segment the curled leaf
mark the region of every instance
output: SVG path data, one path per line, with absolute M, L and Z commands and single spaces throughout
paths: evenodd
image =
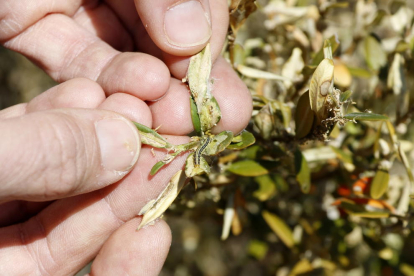
M 233 133 L 230 131 L 224 131 L 216 135 L 212 135 L 209 140 L 208 144 L 207 144 L 203 153 L 204 154 L 210 156 L 215 155 L 223 151 L 231 142 L 233 138 Z
M 325 58 L 318 66 L 313 75 L 310 83 L 309 90 L 309 96 L 311 109 L 315 112 L 317 119 L 317 123 L 319 123 L 323 120 L 327 118 L 327 108 L 325 104 L 327 97 L 332 91 L 333 85 L 334 67 L 333 60 Z
M 187 157 L 185 167 L 185 172 L 186 176 L 190 178 L 195 176 L 196 175 L 200 175 L 204 173 L 209 173 L 210 171 L 210 167 L 205 159 L 196 151 L 196 152 L 192 153 Z
M 166 163 L 164 161 L 160 161 L 156 163 L 152 168 L 150 172 L 151 177 L 152 176 L 156 174 Z
M 233 137 L 233 138 L 230 145 L 227 146 L 228 149 L 237 150 L 243 149 L 255 143 L 255 138 L 253 134 L 247 131 L 243 131 L 240 135 Z
M 187 78 L 190 89 L 191 94 L 194 100 L 199 112 L 205 98 L 209 98 L 207 94 L 212 63 L 211 62 L 211 55 L 210 46 L 208 43 L 203 50 L 197 54 L 191 57 L 189 66 L 187 74 Z
M 201 129 L 204 133 L 212 128 L 220 121 L 221 117 L 221 112 L 218 104 L 216 100 L 212 95 L 211 98 L 207 98 L 203 103 L 200 109 L 198 107 L 201 126 Z
M 165 188 L 158 197 L 154 200 L 152 200 L 143 207 L 139 213 L 139 215 L 144 215 L 141 222 L 137 229 L 138 230 L 147 225 L 153 224 L 168 208 L 176 198 L 183 187 L 185 183 L 186 178 L 184 173 L 181 169 L 173 176 Z
M 162 148 L 169 149 L 173 148 L 173 145 L 172 145 L 166 141 L 166 139 L 159 134 L 154 130 L 138 123 L 134 122 L 134 123 L 138 130 L 140 134 L 141 139 L 141 143 L 144 144 L 150 145 L 157 148 Z
M 190 98 L 190 104 L 191 116 L 194 129 L 197 134 L 200 134 L 201 132 L 201 124 L 200 119 L 198 113 L 197 106 L 196 106 L 193 98 L 191 96 Z
M 190 63 L 187 74 L 187 78 L 192 98 L 196 107 L 200 122 L 201 133 L 207 132 L 219 122 L 221 118 L 221 112 L 218 104 L 215 98 L 212 96 L 211 91 L 210 75 L 212 63 L 211 60 L 211 56 L 210 45 L 208 44 L 202 51 L 195 55 L 190 59 Z M 198 124 L 196 117 L 192 115 L 193 125 L 196 120 L 195 129 Z M 193 107 L 191 113 L 195 112 Z

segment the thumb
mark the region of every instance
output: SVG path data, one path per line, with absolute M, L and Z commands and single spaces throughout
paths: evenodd
M 0 152 L 0 202 L 18 199 L 36 201 L 50 200 L 79 194 L 102 188 L 121 179 L 132 167 L 137 161 L 141 147 L 138 131 L 132 123 L 117 113 L 103 110 L 71 109 L 57 109 L 53 110 L 30 113 L 20 117 L 0 121 L 1 136 Z
M 169 54 L 180 56 L 186 56 L 194 54 L 202 50 L 209 40 L 212 34 L 212 26 L 211 21 L 209 0 L 194 0 L 190 1 L 174 0 L 155 0 L 151 1 L 135 0 L 135 4 L 141 20 L 152 40 L 160 49 Z

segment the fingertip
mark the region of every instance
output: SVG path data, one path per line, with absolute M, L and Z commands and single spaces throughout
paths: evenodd
M 154 100 L 160 98 L 165 94 L 169 87 L 170 73 L 165 64 L 160 60 L 147 54 L 137 53 L 123 53 L 118 55 L 108 64 L 99 77 L 98 81 L 109 95 L 120 92 L 133 95 L 143 100 Z
M 36 97 L 28 103 L 26 112 L 30 112 L 60 108 L 95 108 L 104 101 L 105 95 L 103 90 L 100 85 L 90 79 L 82 78 L 76 78 L 62 83 L 53 87 Z
M 246 127 L 251 117 L 252 111 L 252 98 L 250 92 L 247 87 L 227 62 L 223 58 L 219 58 L 216 63 L 212 71 L 211 77 L 214 81 L 212 92 L 219 104 L 222 115 L 222 119 L 213 129 L 214 132 L 220 132 L 225 130 L 229 130 L 235 133 L 238 133 Z
M 171 75 L 178 79 L 182 79 L 186 76 L 191 56 L 184 57 L 182 56 L 175 56 L 170 54 L 164 53 L 163 54 L 163 59 L 165 63 L 168 67 L 171 73 Z M 212 57 L 214 61 L 216 57 Z
M 158 101 L 154 102 L 149 105 L 153 117 L 153 127 L 158 129 L 159 132 L 164 134 L 179 135 L 184 135 L 193 131 L 193 126 L 191 122 L 190 111 L 190 95 L 187 86 L 179 80 L 171 79 L 170 88 L 167 94 L 163 98 Z
M 165 0 L 143 1 L 135 0 L 136 7 L 141 20 L 149 35 L 157 46 L 163 51 L 176 56 L 187 56 L 195 54 L 203 49 L 212 35 L 212 22 L 210 14 L 210 5 L 208 0 L 192 0 L 188 1 L 170 0 Z
M 92 275 L 144 275 L 148 276 L 155 275 L 159 275 L 168 253 L 171 243 L 172 236 L 169 226 L 162 220 L 156 222 L 153 226 L 149 226 L 138 231 L 136 229 L 139 223 L 139 219 L 132 219 L 115 231 L 107 241 L 102 248 L 92 265 Z
M 122 93 L 116 93 L 109 96 L 98 108 L 113 111 L 118 113 L 135 122 L 151 127 L 152 125 L 152 115 L 150 110 L 147 104 L 143 101 L 134 96 L 128 94 Z

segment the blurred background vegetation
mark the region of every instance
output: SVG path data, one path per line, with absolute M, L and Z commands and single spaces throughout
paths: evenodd
M 214 168 L 211 175 L 194 178 L 199 188 L 186 187 L 164 217 L 171 227 L 174 239 L 161 276 L 288 275 L 347 275 L 352 276 L 375 275 L 414 275 L 413 191 L 414 179 L 410 165 L 414 162 L 412 117 L 414 113 L 414 1 L 370 0 L 337 1 L 321 0 L 228 0 L 231 19 L 227 45 L 223 53 L 250 89 L 254 102 L 254 110 L 249 128 L 256 136 L 257 144 L 238 152 L 226 152 L 210 160 Z M 0 48 L 0 108 L 28 100 L 55 84 L 51 79 L 20 55 Z M 334 83 L 341 98 L 341 109 L 328 118 L 334 124 L 323 133 L 313 127 L 310 114 L 305 112 L 306 95 L 314 70 L 323 57 L 322 50 L 325 39 L 329 39 L 334 53 Z M 349 112 L 370 112 L 387 115 L 388 121 L 349 121 L 340 118 Z

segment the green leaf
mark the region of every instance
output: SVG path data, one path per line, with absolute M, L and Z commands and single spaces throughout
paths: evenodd
M 265 256 L 268 250 L 268 246 L 267 243 L 257 240 L 251 240 L 248 247 L 248 254 L 254 257 L 258 260 L 262 260 Z
M 410 181 L 404 184 L 404 186 L 401 193 L 400 198 L 398 205 L 397 211 L 402 214 L 406 214 L 408 210 L 410 202 L 410 192 L 412 188 L 413 185 L 414 187 L 414 178 L 411 167 L 405 154 L 403 150 L 402 149 L 401 144 L 398 144 L 397 149 L 398 150 L 398 154 L 405 168 Z M 391 123 L 388 125 L 389 129 L 393 129 Z M 393 134 L 395 140 L 397 139 L 395 133 Z M 390 134 L 391 136 L 391 131 Z
M 195 103 L 193 98 L 191 97 L 190 96 L 190 101 L 191 115 L 193 126 L 195 131 L 199 136 L 201 133 L 201 124 L 197 109 L 197 107 Z
M 220 133 L 219 134 L 210 136 L 210 137 L 209 141 L 202 154 L 208 155 L 209 156 L 216 155 L 226 149 L 226 148 L 231 142 L 233 138 L 233 133 L 230 131 L 224 131 Z
M 389 182 L 389 175 L 388 171 L 383 169 L 379 169 L 375 175 L 375 176 L 372 181 L 370 189 L 370 194 L 373 199 L 378 199 L 387 191 Z
M 343 102 L 349 99 L 349 97 L 352 95 L 352 91 L 350 90 L 348 90 L 340 94 L 340 102 Z
M 312 128 L 315 116 L 313 111 L 311 110 L 309 98 L 309 91 L 308 91 L 301 95 L 297 104 L 295 115 L 296 134 L 296 138 L 299 139 L 303 138 L 308 135 Z
M 353 164 L 353 160 L 352 153 L 343 150 L 332 146 L 329 147 L 335 152 L 335 153 L 338 159 L 342 161 L 343 162 L 345 167 L 348 171 L 352 171 L 355 169 L 355 165 Z
M 249 159 L 260 159 L 260 158 L 263 154 L 264 149 L 260 146 L 256 144 L 252 146 L 247 148 L 246 148 L 240 152 L 239 156 L 242 158 Z
M 242 133 L 232 139 L 231 144 L 226 147 L 229 149 L 236 150 L 240 150 L 250 146 L 251 145 L 255 143 L 255 138 L 253 134 L 247 131 L 243 131 Z
M 166 163 L 164 161 L 160 161 L 156 163 L 152 168 L 150 172 L 151 177 L 152 176 L 156 174 Z
M 355 213 L 350 213 L 354 216 L 365 218 L 374 218 L 372 219 L 379 218 L 388 218 L 390 215 L 390 213 L 382 212 L 353 212 Z
M 211 98 L 204 100 L 201 107 L 202 108 L 198 107 L 198 108 L 201 125 L 201 129 L 204 133 L 212 128 L 220 121 L 221 117 L 221 111 L 217 101 L 216 100 L 212 95 Z
M 264 167 L 258 163 L 252 160 L 244 160 L 242 161 L 236 162 L 230 165 L 227 170 L 235 174 L 243 176 L 257 176 L 264 175 L 268 173 L 268 170 Z
M 363 78 L 370 78 L 372 75 L 372 73 L 367 70 L 360 68 L 348 67 L 348 69 L 352 76 Z
M 162 148 L 169 149 L 173 147 L 173 145 L 172 145 L 166 141 L 166 139 L 159 134 L 154 130 L 138 123 L 134 122 L 133 122 L 139 131 L 141 139 L 141 143 L 144 144 L 150 145 L 157 148 Z
M 414 275 L 414 266 L 410 265 L 406 263 L 402 263 L 399 267 L 400 271 L 406 276 L 410 276 Z
M 345 115 L 344 116 L 345 119 L 359 121 L 357 120 L 366 121 L 381 121 L 390 119 L 386 116 L 378 114 L 372 113 L 361 113 L 355 112 L 357 113 L 349 113 Z
M 280 218 L 274 214 L 271 213 L 267 211 L 263 211 L 262 214 L 263 217 L 266 222 L 273 231 L 287 247 L 291 248 L 294 246 L 294 242 L 293 235 L 291 230 L 285 222 Z
M 233 43 L 233 45 L 231 45 L 230 52 L 230 59 L 232 63 L 233 67 L 237 67 L 237 65 L 242 64 L 244 64 L 245 56 L 244 50 L 242 46 L 238 43 Z
M 335 53 L 338 48 L 340 43 L 337 41 L 337 37 L 334 35 L 329 38 L 329 39 L 324 41 L 324 46 L 314 57 L 312 61 L 311 66 L 315 66 L 319 65 L 324 58 L 325 58 L 324 53 L 324 48 L 328 46 L 328 47 L 330 46 L 332 50 L 332 53 Z M 326 45 L 329 44 L 331 45 Z
M 289 275 L 290 276 L 294 276 L 303 275 L 310 272 L 314 270 L 314 268 L 312 264 L 308 259 L 302 259 L 296 263 Z
M 307 161 L 302 153 L 299 149 L 296 149 L 295 153 L 294 158 L 296 173 L 296 179 L 299 183 L 302 191 L 304 193 L 309 193 L 311 184 L 311 177 L 310 172 Z
M 265 201 L 272 197 L 272 196 L 276 194 L 276 184 L 271 177 L 267 173 L 267 175 L 258 176 L 254 179 L 259 185 L 259 189 L 254 192 L 253 195 L 255 197 L 261 201 Z
M 372 36 L 369 36 L 365 38 L 364 43 L 364 50 L 366 63 L 367 63 L 371 70 L 377 71 L 382 67 L 386 65 L 387 61 L 387 56 L 381 44 L 376 38 Z

